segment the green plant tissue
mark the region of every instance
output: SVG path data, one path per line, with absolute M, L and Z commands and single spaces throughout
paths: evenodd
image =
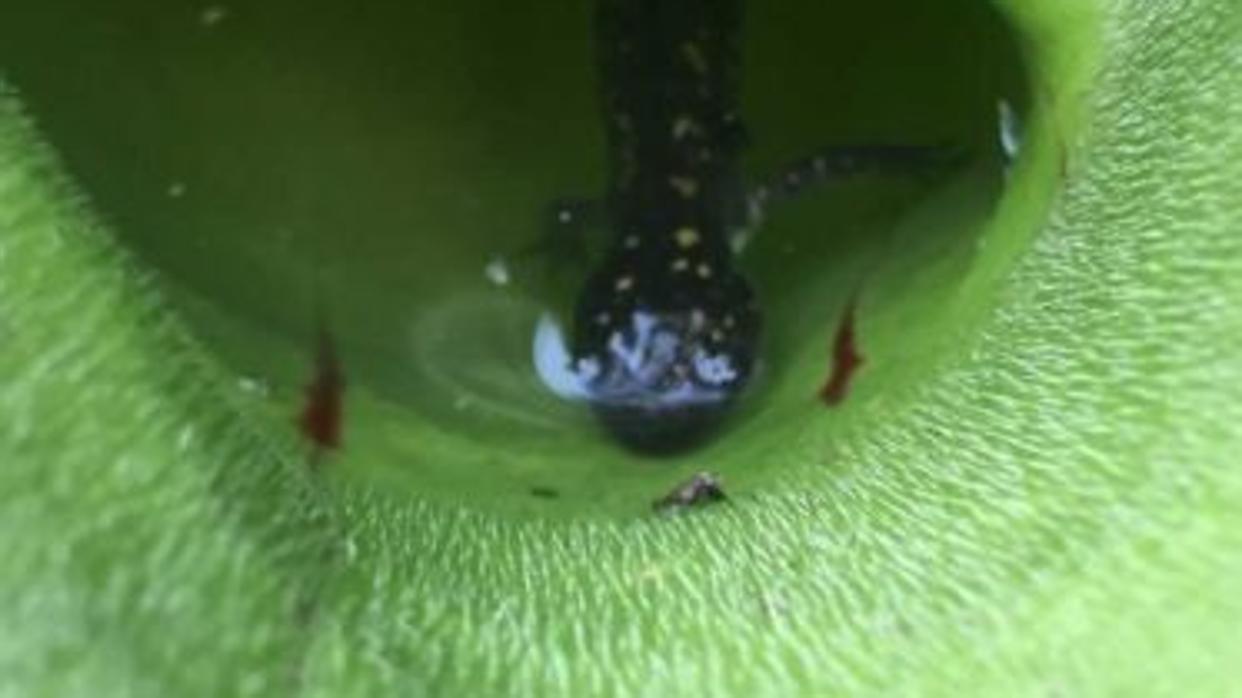
M 1023 42 L 1034 103 L 1029 150 L 966 275 L 944 292 L 940 325 L 960 323 L 933 360 L 913 358 L 898 389 L 834 421 L 804 421 L 774 448 L 752 431 L 734 435 L 746 458 L 762 458 L 742 497 L 691 516 L 531 516 L 314 476 L 292 429 L 190 330 L 157 271 L 127 248 L 38 130 L 41 115 L 12 88 L 0 94 L 0 696 L 759 695 L 1228 695 L 1236 692 L 1242 642 L 1242 234 L 1242 7 L 1235 0 L 1015 2 L 997 3 Z

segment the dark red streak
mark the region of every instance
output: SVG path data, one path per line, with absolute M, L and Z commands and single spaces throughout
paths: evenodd
M 325 331 L 320 331 L 314 378 L 305 389 L 306 401 L 299 420 L 302 433 L 319 449 L 338 449 L 341 444 L 342 421 L 345 380 L 331 336 Z
M 852 299 L 848 304 L 838 327 L 833 344 L 833 364 L 830 377 L 820 390 L 819 396 L 828 406 L 835 406 L 842 402 L 847 396 L 853 376 L 865 361 L 857 350 L 855 323 L 856 300 Z

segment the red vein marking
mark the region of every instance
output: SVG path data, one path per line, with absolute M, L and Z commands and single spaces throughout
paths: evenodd
M 833 341 L 833 363 L 830 376 L 819 392 L 820 398 L 829 406 L 837 406 L 847 397 L 853 375 L 864 364 L 864 359 L 857 349 L 855 322 L 856 299 L 851 299 L 846 307 Z
M 320 330 L 314 377 L 305 389 L 305 404 L 299 419 L 300 431 L 319 449 L 329 450 L 339 448 L 341 444 L 345 379 L 333 341 L 327 330 Z

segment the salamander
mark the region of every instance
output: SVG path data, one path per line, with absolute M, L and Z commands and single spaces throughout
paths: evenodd
M 575 371 L 582 375 L 591 404 L 606 428 L 625 446 L 646 453 L 678 452 L 700 443 L 720 424 L 756 372 L 761 342 L 762 314 L 753 287 L 737 268 L 731 243 L 739 231 L 754 226 L 765 206 L 814 182 L 867 169 L 914 169 L 930 159 L 928 147 L 876 146 L 827 149 L 748 190 L 739 160 L 748 138 L 739 110 L 743 0 L 595 0 L 595 39 L 607 147 L 608 179 L 598 218 L 608 230 L 607 248 L 576 297 L 569 349 Z M 595 209 L 574 202 L 555 208 L 554 223 L 579 226 Z
M 698 441 L 719 421 L 753 373 L 762 320 L 751 286 L 735 268 L 727 234 L 745 197 L 739 160 L 744 135 L 738 113 L 741 0 L 598 0 L 596 7 L 597 56 L 605 115 L 609 179 L 604 204 L 610 235 L 609 248 L 581 290 L 574 313 L 570 350 L 581 371 L 588 373 L 592 404 L 606 427 L 626 445 L 641 451 L 680 450 Z

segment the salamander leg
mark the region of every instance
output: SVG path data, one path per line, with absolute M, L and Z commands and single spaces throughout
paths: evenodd
M 760 219 L 771 204 L 791 199 L 812 187 L 855 176 L 873 174 L 908 177 L 923 180 L 933 178 L 966 163 L 967 153 L 959 147 L 932 145 L 858 145 L 825 147 L 808 156 L 791 163 L 776 174 L 762 181 L 748 193 L 749 209 L 752 224 Z

